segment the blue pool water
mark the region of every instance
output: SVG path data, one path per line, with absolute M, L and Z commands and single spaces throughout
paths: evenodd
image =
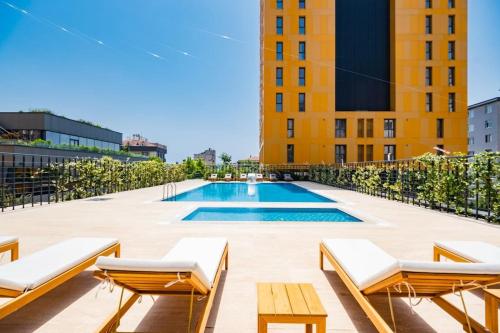
M 335 201 L 319 195 L 291 183 L 259 183 L 251 186 L 255 186 L 255 192 L 252 196 L 248 192 L 253 190 L 245 183 L 211 183 L 190 191 L 182 193 L 173 198 L 166 199 L 170 201 L 226 201 L 249 202 L 335 202 Z
M 286 222 L 362 222 L 361 220 L 335 208 L 251 208 L 229 207 L 200 207 L 187 216 L 183 218 L 183 221 L 243 221 Z

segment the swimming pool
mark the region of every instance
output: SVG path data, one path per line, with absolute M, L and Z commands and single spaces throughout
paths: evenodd
M 211 183 L 192 190 L 180 194 L 172 198 L 166 199 L 169 201 L 225 201 L 248 202 L 335 202 L 335 201 L 314 193 L 302 187 L 289 183 L 261 183 L 250 185 L 246 183 L 240 182 L 238 183 Z
M 362 222 L 361 220 L 338 209 L 334 208 L 254 208 L 232 207 L 200 207 L 182 219 L 185 221 L 224 221 L 249 222 L 253 221 L 272 222 Z

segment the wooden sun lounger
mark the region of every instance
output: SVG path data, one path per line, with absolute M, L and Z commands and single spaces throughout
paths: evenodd
M 444 257 L 453 261 L 458 262 L 481 263 L 500 263 L 500 248 L 489 243 L 478 241 L 435 241 L 433 249 L 434 261 L 440 261 L 441 257 Z
M 481 274 L 447 273 L 419 272 L 401 270 L 370 285 L 360 289 L 340 263 L 322 242 L 320 245 L 320 269 L 324 270 L 324 256 L 328 260 L 346 286 L 378 331 L 379 332 L 390 333 L 394 332 L 393 330 L 371 304 L 367 296 L 374 295 L 388 295 L 389 305 L 392 311 L 391 297 L 407 297 L 409 292 L 407 286 L 410 285 L 416 293 L 416 297 L 423 298 L 428 298 L 463 325 L 464 329 L 468 331 L 468 324 L 472 328 L 473 332 L 481 332 L 485 333 L 489 332 L 483 325 L 469 317 L 460 309 L 444 299 L 442 296 L 458 292 L 475 289 L 499 283 L 500 281 L 500 274 Z M 398 288 L 401 292 L 395 292 L 394 287 Z M 366 255 L 366 261 L 370 260 L 370 256 Z
M 94 272 L 95 277 L 101 280 L 111 279 L 115 285 L 122 287 L 122 297 L 124 288 L 133 293 L 128 299 L 120 303 L 116 311 L 109 316 L 107 320 L 96 332 L 104 333 L 112 331 L 115 332 L 119 325 L 120 320 L 138 299 L 143 295 L 174 296 L 186 296 L 190 298 L 189 331 L 191 327 L 191 319 L 194 296 L 207 296 L 206 304 L 198 321 L 196 327 L 195 332 L 200 333 L 204 332 L 210 313 L 217 290 L 223 268 L 228 269 L 228 245 L 226 244 L 216 272 L 214 280 L 211 288 L 207 288 L 197 275 L 191 272 L 164 272 L 144 271 L 116 270 L 102 269 Z
M 102 249 L 74 265 L 68 266 L 68 269 L 54 277 L 49 279 L 43 283 L 33 288 L 26 287 L 26 289 L 22 290 L 0 287 L 0 297 L 10 298 L 12 299 L 0 305 L 0 320 L 47 293 L 70 279 L 74 277 L 94 264 L 99 256 L 107 256 L 113 254 L 117 257 L 120 255 L 120 245 L 117 240 L 115 243 Z M 2 270 L 10 265 L 22 265 L 24 262 L 29 261 L 28 256 L 5 265 L 0 266 L 0 275 Z M 50 249 L 50 248 L 32 254 L 39 256 L 36 258 L 40 259 L 40 254 Z M 55 248 L 63 243 L 63 242 L 53 246 L 52 248 Z M 65 242 L 70 242 L 76 239 L 71 239 Z
M 19 251 L 19 246 L 18 239 L 14 237 L 10 237 L 0 236 L 0 253 L 4 253 L 5 252 L 10 251 L 11 262 L 12 261 L 14 261 L 18 259 Z

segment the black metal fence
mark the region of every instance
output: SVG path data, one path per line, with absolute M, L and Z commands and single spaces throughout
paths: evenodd
M 416 159 L 406 160 L 324 165 L 262 165 L 255 163 L 243 165 L 237 164 L 206 166 L 203 173 L 195 177 L 206 177 L 215 172 L 222 179 L 226 173 L 231 173 L 234 180 L 238 179 L 242 173 L 261 173 L 267 179 L 273 172 L 278 178 L 283 178 L 285 174 L 290 174 L 294 180 L 308 180 L 345 189 L 425 207 L 500 223 L 500 153 L 486 153 L 473 156 L 449 157 L 440 157 L 429 154 Z M 5 210 L 88 197 L 163 184 L 169 181 L 178 181 L 186 178 L 185 168 L 181 165 L 167 165 L 158 161 L 130 162 L 120 162 L 111 158 L 91 159 L 0 153 L 0 211 Z
M 0 153 L 0 211 L 3 212 L 8 209 L 13 210 L 30 206 L 49 204 L 62 201 L 89 197 L 163 184 L 167 181 L 183 179 L 182 173 L 176 173 L 176 167 L 170 167 L 158 161 L 124 162 L 107 157 L 99 159 L 58 157 L 42 155 L 28 155 L 5 153 Z

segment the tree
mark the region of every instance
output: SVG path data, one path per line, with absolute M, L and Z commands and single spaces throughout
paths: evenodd
M 231 155 L 230 155 L 227 153 L 223 152 L 219 157 L 222 161 L 225 166 L 229 165 L 230 164 L 232 159 Z

